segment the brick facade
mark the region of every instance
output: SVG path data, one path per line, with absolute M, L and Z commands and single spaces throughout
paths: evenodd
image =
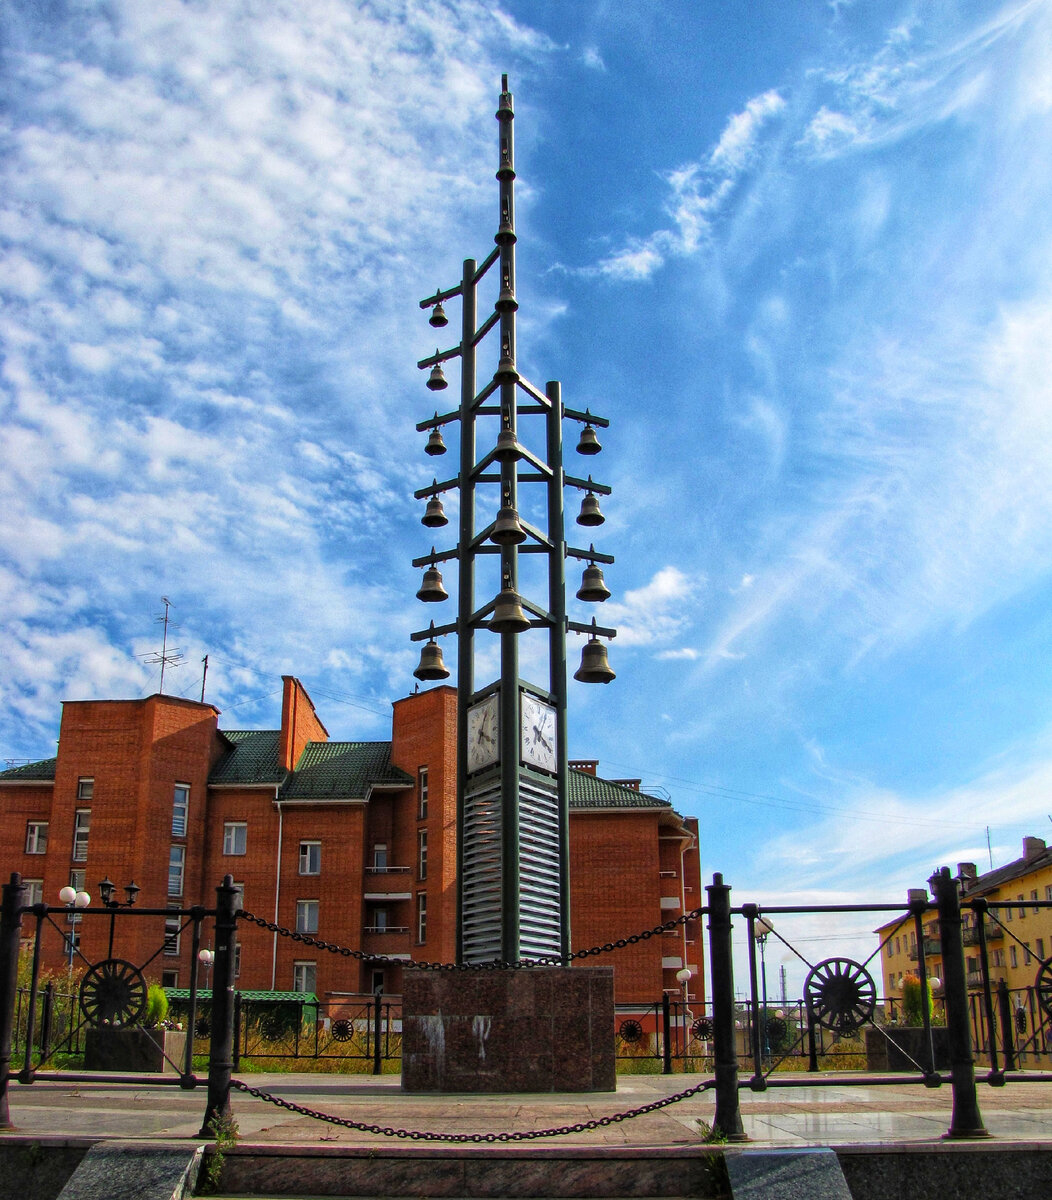
M 64 705 L 57 759 L 0 772 L 0 852 L 5 869 L 37 882 L 44 902 L 57 905 L 59 889 L 73 881 L 99 900 L 98 881 L 108 876 L 121 900 L 127 882 L 140 886 L 135 911 L 158 910 L 157 915 L 121 922 L 116 955 L 146 966 L 147 979 L 183 987 L 189 982 L 190 936 L 164 942 L 164 909 L 215 905 L 215 886 L 227 873 L 243 888 L 243 909 L 266 921 L 385 959 L 453 961 L 456 941 L 456 690 L 444 685 L 405 697 L 394 704 L 391 742 L 331 742 L 303 685 L 285 676 L 280 731 L 221 731 L 212 705 L 159 695 L 136 701 L 71 702 Z M 640 792 L 638 783 L 601 781 L 591 763 L 576 764 L 571 783 L 571 928 L 575 949 L 612 941 L 660 924 L 702 903 L 695 821 L 680 817 L 665 800 Z M 305 986 L 325 999 L 402 989 L 401 965 L 332 955 L 242 921 L 239 984 L 242 989 L 288 990 Z M 682 994 L 674 973 L 685 964 L 694 971 L 691 998 L 704 999 L 701 945 L 697 921 L 625 948 L 603 961 L 615 967 L 616 999 L 622 1003 L 653 1003 L 666 990 Z M 85 960 L 106 958 L 109 921 L 93 915 L 74 926 Z M 56 968 L 65 961 L 62 935 L 48 931 L 43 962 Z

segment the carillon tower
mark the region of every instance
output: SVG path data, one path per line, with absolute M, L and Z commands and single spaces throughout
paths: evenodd
M 459 497 L 457 544 L 413 560 L 425 572 L 417 597 L 426 604 L 449 601 L 439 564 L 454 561 L 457 568 L 456 617 L 411 635 L 424 643 L 415 676 L 426 682 L 450 677 L 438 638 L 457 635 L 459 959 L 467 963 L 561 957 L 570 952 L 568 854 L 567 633 L 586 637 L 576 681 L 605 684 L 613 679 L 604 640 L 615 637 L 615 629 L 569 619 L 566 596 L 566 559 L 585 563 L 577 600 L 597 604 L 609 598 L 600 564 L 613 563 L 611 555 L 567 545 L 564 523 L 564 490 L 583 493 L 575 524 L 589 535 L 604 522 L 598 499 L 611 488 L 564 471 L 564 421 L 580 426 L 576 453 L 589 458 L 602 450 L 596 430 L 608 426 L 606 418 L 564 407 L 558 382 L 539 390 L 517 370 L 513 106 L 505 74 L 496 115 L 499 129 L 499 220 L 494 249 L 484 261 L 464 260 L 461 282 L 419 302 L 436 330 L 448 326 L 444 303 L 460 297 L 461 342 L 418 363 L 435 394 L 448 388 L 442 364 L 460 359 L 460 406 L 417 423 L 429 435 L 424 452 L 436 458 L 447 453 L 443 430 L 459 429 L 457 473 L 414 493 L 427 503 L 421 523 L 436 532 L 449 525 L 441 497 L 451 492 Z M 478 387 L 480 344 L 496 330 L 496 370 Z M 479 322 L 479 286 L 494 266 L 492 310 Z

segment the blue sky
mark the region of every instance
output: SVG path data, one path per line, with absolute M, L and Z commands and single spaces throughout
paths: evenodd
M 434 474 L 414 425 L 435 407 L 414 364 L 436 345 L 416 300 L 459 279 L 461 259 L 487 255 L 496 225 L 495 106 L 502 71 L 516 96 L 519 365 L 534 382 L 561 379 L 565 401 L 611 418 L 595 473 L 613 485 L 599 547 L 616 555 L 601 619 L 618 626 L 612 687 L 572 689 L 570 753 L 666 789 L 678 809 L 701 818 L 703 872 L 723 871 L 739 900 L 897 899 L 946 862 L 994 863 L 1019 857 L 1022 834 L 1052 835 L 1052 492 L 1047 485 L 1052 412 L 1052 3 L 1028 2 L 509 2 L 110 2 L 7 5 L 3 11 L 0 440 L 0 757 L 23 760 L 53 753 L 61 700 L 155 691 L 161 595 L 170 597 L 186 662 L 166 679 L 166 691 L 198 696 L 201 658 L 209 654 L 208 694 L 228 728 L 276 726 L 282 672 L 303 678 L 334 738 L 385 737 L 391 702 L 414 686 L 410 631 L 427 623 L 410 560 L 429 548 L 412 492 Z M 865 922 L 843 927 L 831 952 L 851 951 Z

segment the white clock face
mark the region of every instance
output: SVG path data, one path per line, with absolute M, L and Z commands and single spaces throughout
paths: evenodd
M 498 727 L 499 697 L 495 692 L 468 710 L 467 717 L 467 768 L 469 772 L 474 772 L 498 760 L 499 754 Z
M 523 761 L 552 773 L 557 773 L 556 722 L 556 710 L 551 706 L 524 692 L 521 701 L 521 740 Z

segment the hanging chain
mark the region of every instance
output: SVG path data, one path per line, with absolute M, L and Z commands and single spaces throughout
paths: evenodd
M 238 910 L 236 917 L 279 935 L 323 951 L 361 961 L 396 964 L 408 969 L 440 971 L 501 970 L 564 965 L 573 961 L 615 951 L 676 929 L 691 920 L 697 919 L 707 911 L 703 906 L 637 934 L 561 956 L 551 956 L 513 961 L 493 960 L 480 963 L 463 964 L 422 961 L 409 961 L 384 955 L 370 954 L 321 939 L 312 935 L 293 931 L 244 910 Z
M 464 1143 L 509 1143 L 593 1131 L 666 1108 L 678 1102 L 701 1094 L 715 1086 L 715 1080 L 708 1080 L 673 1095 L 661 1098 L 638 1108 L 570 1125 L 539 1130 L 495 1133 L 440 1133 L 381 1126 L 339 1117 L 308 1108 L 249 1085 L 239 1079 L 231 1079 L 231 1087 L 248 1095 L 293 1113 L 356 1131 L 417 1141 Z

